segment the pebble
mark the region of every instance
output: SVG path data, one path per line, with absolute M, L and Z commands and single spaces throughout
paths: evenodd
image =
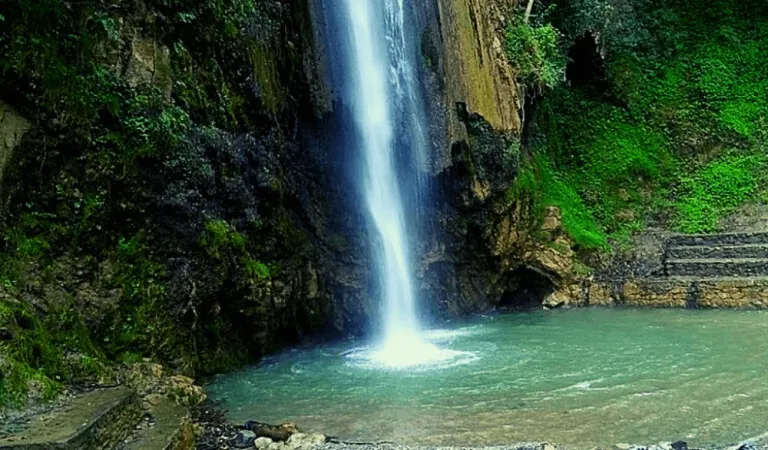
M 273 443 L 272 439 L 271 439 L 267 437 L 258 437 L 254 442 L 254 447 L 260 450 L 265 450 Z

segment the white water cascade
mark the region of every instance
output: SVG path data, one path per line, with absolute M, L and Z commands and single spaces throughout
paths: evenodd
M 407 234 L 408 227 L 401 195 L 401 184 L 396 167 L 396 145 L 405 145 L 416 164 L 423 163 L 425 150 L 424 129 L 417 106 L 421 101 L 409 57 L 403 0 L 343 0 L 347 11 L 340 22 L 350 47 L 346 52 L 348 70 L 343 76 L 349 98 L 363 158 L 361 181 L 361 187 L 373 227 L 378 235 L 379 249 L 376 264 L 381 285 L 383 324 L 382 342 L 371 352 L 366 352 L 366 359 L 391 367 L 405 367 L 427 364 L 450 357 L 452 352 L 443 351 L 423 338 L 417 315 Z M 406 143 L 395 133 L 407 133 Z M 409 183 L 412 190 L 422 183 Z M 419 193 L 408 192 L 415 198 L 420 198 Z

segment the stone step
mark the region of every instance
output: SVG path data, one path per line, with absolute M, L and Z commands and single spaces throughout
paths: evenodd
M 136 432 L 119 447 L 120 450 L 192 450 L 195 446 L 195 435 L 194 428 L 188 408 L 180 406 L 171 400 L 162 399 L 156 405 L 152 406 L 138 426 Z
M 10 434 L 0 437 L 0 450 L 39 450 L 43 449 L 74 450 L 114 448 L 132 432 L 141 415 L 141 406 L 138 396 L 134 390 L 123 387 L 99 389 L 67 399 L 63 404 L 48 411 L 21 419 L 13 426 Z
M 712 234 L 686 235 L 675 235 L 669 238 L 668 243 L 669 247 L 691 246 L 710 246 L 756 244 L 768 244 L 768 233 L 762 232 L 754 233 L 734 233 Z
M 735 276 L 708 276 L 704 277 L 698 276 L 672 276 L 660 278 L 655 278 L 645 279 L 644 282 L 648 284 L 662 284 L 679 283 L 689 285 L 692 283 L 698 283 L 702 285 L 727 284 L 732 285 L 747 286 L 758 285 L 768 287 L 768 275 L 750 276 L 745 277 Z
M 760 258 L 744 258 L 740 259 L 676 259 L 666 261 L 665 266 L 666 274 L 671 277 L 682 276 L 709 277 L 748 277 L 768 275 L 768 259 Z
M 768 244 L 737 244 L 739 245 L 699 246 L 686 246 L 668 247 L 666 254 L 666 258 L 671 260 L 688 259 L 722 259 L 745 258 L 768 258 Z

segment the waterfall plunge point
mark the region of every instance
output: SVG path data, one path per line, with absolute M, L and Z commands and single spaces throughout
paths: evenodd
M 402 368 L 431 364 L 456 357 L 455 352 L 443 350 L 423 337 L 417 316 L 416 299 L 413 291 L 403 203 L 396 169 L 395 152 L 397 127 L 394 117 L 407 117 L 406 123 L 412 128 L 407 134 L 411 139 L 409 147 L 416 161 L 423 161 L 424 129 L 414 105 L 422 101 L 416 94 L 418 90 L 408 57 L 404 5 L 403 0 L 345 0 L 346 10 L 342 22 L 350 47 L 346 55 L 350 69 L 343 77 L 343 83 L 351 88 L 346 91 L 351 103 L 363 158 L 361 186 L 371 221 L 378 238 L 376 264 L 382 292 L 383 335 L 380 344 L 362 353 L 363 357 L 378 365 L 394 368 Z

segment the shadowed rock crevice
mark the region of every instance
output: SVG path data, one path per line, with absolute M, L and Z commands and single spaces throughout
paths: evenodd
M 546 298 L 555 292 L 556 286 L 552 279 L 546 274 L 534 268 L 526 267 L 520 267 L 510 273 L 507 288 L 501 297 L 499 306 L 503 308 L 518 310 L 528 310 L 541 308 Z
M 568 52 L 568 63 L 566 69 L 566 79 L 574 86 L 584 86 L 593 83 L 603 83 L 607 89 L 607 83 L 605 83 L 605 63 L 600 53 L 596 35 L 590 31 L 578 38 Z

